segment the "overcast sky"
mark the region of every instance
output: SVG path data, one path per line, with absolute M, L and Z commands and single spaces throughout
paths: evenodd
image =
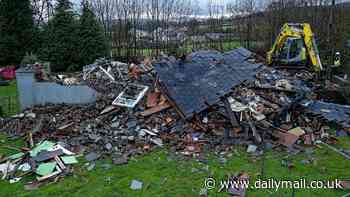
M 202 10 L 201 13 L 206 15 L 208 12 L 208 4 L 209 0 L 194 0 L 192 1 L 198 2 L 201 9 Z M 216 0 L 211 2 L 218 2 L 216 3 L 221 4 L 225 5 L 228 2 L 232 2 L 235 0 Z M 80 5 L 81 0 L 71 0 L 77 7 L 78 9 L 79 3 Z M 337 3 L 346 2 L 350 2 L 350 0 L 336 0 Z M 259 5 L 264 1 L 260 0 L 257 0 L 258 6 L 258 7 L 262 7 L 264 5 Z
M 204 7 L 207 6 L 208 0 L 197 0 L 200 4 L 203 8 Z M 78 3 L 82 0 L 71 0 L 75 3 Z M 221 1 L 225 1 L 227 0 L 223 0 Z
M 207 10 L 208 1 L 210 0 L 195 0 L 198 1 L 199 5 L 200 5 L 201 9 L 206 10 Z M 73 3 L 76 4 L 77 7 L 81 1 L 82 0 L 72 0 Z M 223 3 L 227 1 L 228 0 L 217 0 L 220 1 Z

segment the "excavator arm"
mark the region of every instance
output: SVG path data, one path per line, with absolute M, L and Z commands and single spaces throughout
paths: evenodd
M 296 24 L 288 23 L 283 26 L 270 51 L 268 51 L 267 56 L 267 62 L 270 66 L 274 61 L 278 60 L 279 54 L 281 50 L 281 49 L 288 38 L 292 38 L 303 39 L 307 54 L 307 55 L 314 70 L 318 72 L 323 70 L 323 67 L 320 59 L 318 50 L 310 25 L 306 23 L 300 24 Z
M 304 31 L 305 37 L 304 35 L 304 40 L 312 66 L 314 67 L 314 70 L 318 72 L 323 70 L 323 66 L 321 62 L 318 48 L 313 34 L 311 28 L 309 24 L 304 24 Z

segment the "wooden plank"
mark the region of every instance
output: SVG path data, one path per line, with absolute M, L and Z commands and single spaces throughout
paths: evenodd
M 234 114 L 228 101 L 227 98 L 223 98 L 222 100 L 224 104 L 226 111 L 227 114 L 230 120 L 231 124 L 234 128 L 239 127 L 240 127 L 240 125 L 237 120 L 235 115 Z
M 228 100 L 228 98 L 222 98 L 222 100 L 224 104 L 227 115 L 229 117 L 231 125 L 232 125 L 234 129 L 237 128 L 241 129 L 241 127 L 239 123 L 236 118 L 236 117 L 231 108 L 230 104 Z M 225 137 L 226 139 L 231 137 L 230 134 L 230 132 L 227 128 L 225 131 Z
M 53 173 L 42 177 L 38 177 L 37 180 L 39 182 L 41 182 L 57 176 L 61 173 L 63 172 L 60 170 L 58 170 L 54 172 Z
M 149 106 L 149 108 L 157 106 L 159 100 L 160 94 L 160 92 L 151 92 L 147 94 L 147 102 L 146 104 L 148 108 Z
M 145 117 L 148 116 L 152 115 L 153 114 L 158 113 L 162 111 L 171 107 L 172 106 L 168 103 L 164 103 L 164 104 L 159 105 L 144 111 L 140 113 L 140 115 Z
M 54 158 L 57 164 L 59 165 L 60 169 L 65 170 L 66 168 L 66 167 L 58 156 L 55 156 Z

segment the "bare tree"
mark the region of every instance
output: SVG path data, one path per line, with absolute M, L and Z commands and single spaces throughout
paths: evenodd
M 236 0 L 234 1 L 229 3 L 228 8 L 229 12 L 233 15 L 237 15 L 242 17 L 241 25 L 242 24 L 244 24 L 244 26 L 239 25 L 240 35 L 240 36 L 241 41 L 243 36 L 244 38 L 244 43 L 246 44 L 247 48 L 251 48 L 252 35 L 254 23 L 253 19 L 253 15 L 259 10 L 257 4 L 258 6 L 257 0 Z
M 31 4 L 33 9 L 34 18 L 36 22 L 37 25 L 40 25 L 45 23 L 48 21 L 49 17 L 53 15 L 53 5 L 54 1 L 52 0 L 31 0 Z
M 91 0 L 92 7 L 96 15 L 99 19 L 104 28 L 106 36 L 111 37 L 112 35 L 111 36 L 112 31 L 111 31 L 113 19 L 115 14 L 116 2 L 118 1 L 112 0 Z

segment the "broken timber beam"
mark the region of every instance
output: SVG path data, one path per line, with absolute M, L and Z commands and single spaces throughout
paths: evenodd
M 167 103 L 162 104 L 146 110 L 140 113 L 140 115 L 145 117 L 148 116 L 152 115 L 152 114 L 160 112 L 171 107 L 171 105 L 170 104 L 166 102 Z
M 244 113 L 246 114 L 246 118 L 248 122 L 249 126 L 251 129 L 253 133 L 253 135 L 255 139 L 258 143 L 261 143 L 262 142 L 262 138 L 261 137 L 258 133 L 256 127 L 251 119 L 249 114 L 248 113 Z
M 234 129 L 235 128 L 241 128 L 241 127 L 238 121 L 237 120 L 235 115 L 232 110 L 229 102 L 227 98 L 222 98 L 222 100 L 224 104 L 226 111 L 227 114 L 230 120 L 230 122 Z M 229 138 L 230 136 L 229 130 L 225 130 L 225 138 Z

